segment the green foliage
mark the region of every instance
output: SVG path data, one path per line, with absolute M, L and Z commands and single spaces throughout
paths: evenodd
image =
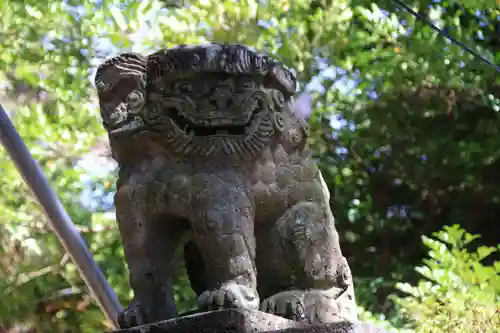
M 402 313 L 414 320 L 417 327 L 417 332 L 428 333 L 457 333 L 490 332 L 498 331 L 500 327 L 500 318 L 498 314 L 500 307 L 500 261 L 495 261 L 490 265 L 483 263 L 500 252 L 500 244 L 495 247 L 479 246 L 474 251 L 470 249 L 472 241 L 480 237 L 466 232 L 457 225 L 455 225 L 433 234 L 433 238 L 423 236 L 423 242 L 429 249 L 428 258 L 424 260 L 424 265 L 415 269 L 424 277 L 418 284 L 398 283 L 397 288 L 409 295 L 405 297 L 397 299 L 397 303 L 402 307 Z
M 402 322 L 397 322 L 401 319 L 398 316 L 389 318 L 382 314 L 375 314 L 360 307 L 358 307 L 358 319 L 364 323 L 368 323 L 375 327 L 379 328 L 384 329 L 389 332 L 396 333 L 416 333 L 413 329 L 409 328 L 405 328 L 406 323 Z
M 166 1 L 152 0 L 130 1 L 107 0 L 31 1 L 0 0 L 0 101 L 10 112 L 15 124 L 124 305 L 131 297 L 121 245 L 112 207 L 105 202 L 114 194 L 115 169 L 104 172 L 93 148 L 104 134 L 91 81 L 96 65 L 105 58 L 123 51 L 149 52 L 174 45 L 211 41 L 247 44 L 270 53 L 297 71 L 301 90 L 308 89 L 313 94 L 316 111 L 311 120 L 311 142 L 333 196 L 331 203 L 341 238 L 341 246 L 353 269 L 358 302 L 365 308 L 361 317 L 372 320 L 389 319 L 394 326 L 403 326 L 388 297 L 397 281 L 417 282 L 413 269 L 426 253 L 417 235 L 428 235 L 446 225 L 457 223 L 470 232 L 482 235 L 483 244 L 497 244 L 500 194 L 498 131 L 500 127 L 500 76 L 389 1 L 342 0 L 246 1 Z M 38 205 L 4 152 L 0 150 L 0 330 L 22 323 L 44 332 L 98 332 L 109 326 L 88 293 L 73 264 L 68 259 Z M 499 10 L 494 1 L 421 1 L 412 1 L 412 6 L 486 57 L 500 64 Z M 193 295 L 181 270 L 174 286 L 180 312 L 193 308 Z M 84 193 L 91 193 L 93 205 L 81 203 Z M 467 258 L 480 272 L 479 256 Z M 329 124 L 332 117 L 341 119 L 343 126 Z M 83 158 L 90 167 L 81 166 Z

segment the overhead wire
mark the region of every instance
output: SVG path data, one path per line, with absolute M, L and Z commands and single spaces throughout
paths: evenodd
M 435 25 L 430 19 L 419 13 L 415 11 L 409 6 L 400 0 L 392 0 L 397 4 L 414 16 L 418 19 L 423 21 L 430 27 L 444 37 L 471 54 L 475 57 L 479 59 L 484 63 L 490 66 L 496 70 L 496 71 L 500 72 L 500 66 L 496 65 L 491 61 L 482 56 L 463 43 L 459 41 L 448 33 L 444 31 Z

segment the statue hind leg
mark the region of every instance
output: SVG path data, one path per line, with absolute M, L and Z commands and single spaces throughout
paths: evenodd
M 354 320 L 356 316 L 354 293 L 351 273 L 347 261 L 342 255 L 338 241 L 338 235 L 334 227 L 334 221 L 328 205 L 307 201 L 297 203 L 286 211 L 270 231 L 257 233 L 258 242 L 257 257 L 257 264 L 259 268 L 259 289 L 264 289 L 268 286 L 275 290 L 279 287 L 279 291 L 265 299 L 261 304 L 261 310 L 291 319 L 327 323 L 343 320 Z M 288 276 L 292 277 L 286 287 L 269 284 Z M 272 276 L 276 277 L 273 281 Z

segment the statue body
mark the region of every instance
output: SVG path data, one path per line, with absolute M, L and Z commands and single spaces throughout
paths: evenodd
M 185 244 L 184 255 L 191 284 L 198 296 L 198 307 L 206 310 L 233 307 L 259 309 L 291 319 L 325 323 L 355 318 L 354 292 L 349 267 L 341 252 L 329 202 L 329 193 L 307 147 L 307 124 L 294 114 L 295 78 L 287 69 L 264 54 L 253 52 L 241 45 L 207 44 L 166 49 L 146 57 L 135 54 L 124 54 L 109 60 L 99 67 L 96 80 L 104 126 L 108 130 L 113 156 L 120 166 L 115 199 L 116 213 L 130 274 L 130 282 L 135 294 L 134 300 L 121 317 L 121 326 L 126 327 L 167 319 L 176 315 L 171 282 L 173 256 L 186 233 L 192 233 L 192 241 Z

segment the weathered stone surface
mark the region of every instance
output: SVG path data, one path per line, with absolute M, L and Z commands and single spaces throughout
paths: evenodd
M 128 329 L 116 331 L 114 333 L 193 333 L 203 332 L 205 333 L 214 332 L 236 332 L 240 333 L 261 332 L 273 331 L 304 326 L 299 323 L 270 314 L 259 311 L 252 311 L 240 309 L 229 309 L 206 312 L 180 317 L 147 325 L 143 325 Z
M 361 323 L 354 323 L 345 321 L 343 322 L 335 323 L 319 325 L 309 325 L 304 327 L 300 327 L 294 328 L 271 331 L 265 333 L 391 333 L 387 331 L 373 326 L 369 324 Z
M 260 332 L 273 333 L 389 333 L 385 331 L 366 324 L 349 322 L 345 321 L 336 323 L 311 325 L 309 324 L 304 324 L 259 311 L 252 311 L 240 309 L 224 309 L 226 310 L 213 311 L 184 316 L 152 324 L 138 326 L 133 328 L 116 331 L 112 333 L 256 333 Z
M 172 292 L 172 275 L 176 268 L 175 253 L 184 246 L 184 261 L 191 284 L 198 297 L 198 308 L 205 311 L 227 308 L 257 309 L 293 320 L 305 319 L 319 323 L 332 323 L 356 318 L 353 278 L 347 260 L 342 253 L 330 205 L 329 191 L 307 145 L 308 131 L 307 121 L 299 116 L 304 105 L 294 98 L 296 79 L 288 69 L 267 55 L 241 45 L 212 44 L 179 46 L 146 55 L 126 53 L 107 60 L 97 70 L 95 80 L 104 127 L 108 131 L 113 158 L 118 162 L 119 170 L 115 199 L 116 215 L 135 297 L 118 319 L 120 328 L 128 328 L 178 317 Z

